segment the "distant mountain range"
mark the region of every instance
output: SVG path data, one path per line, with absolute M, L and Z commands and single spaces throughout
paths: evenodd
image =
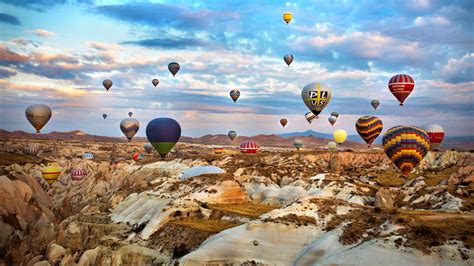
M 183 136 L 179 139 L 182 142 L 213 145 L 239 145 L 242 141 L 251 140 L 258 142 L 261 146 L 280 147 L 292 147 L 295 139 L 301 139 L 307 148 L 326 147 L 328 142 L 333 140 L 332 134 L 323 133 L 307 130 L 309 131 L 289 133 L 277 135 L 276 134 L 266 135 L 262 134 L 254 136 L 240 136 L 232 141 L 225 134 L 210 135 L 210 134 L 195 138 Z M 62 140 L 97 142 L 126 142 L 126 137 L 110 137 L 106 136 L 90 135 L 79 130 L 64 132 L 58 132 L 54 131 L 49 133 L 41 134 L 30 133 L 22 131 L 8 131 L 0 129 L 0 139 L 11 138 L 24 138 L 39 139 Z M 474 136 L 469 136 L 451 137 L 447 136 L 443 142 L 441 148 L 449 149 L 470 150 L 474 149 Z M 344 145 L 347 148 L 364 148 L 366 145 L 359 136 L 353 135 L 349 135 Z M 143 137 L 136 137 L 131 141 L 148 141 Z M 379 137 L 375 144 L 381 144 L 381 137 Z

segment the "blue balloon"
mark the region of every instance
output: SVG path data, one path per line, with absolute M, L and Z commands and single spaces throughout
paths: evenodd
M 162 157 L 165 157 L 166 155 L 175 145 L 178 142 L 181 135 L 181 128 L 179 124 L 176 120 L 169 118 L 156 118 L 148 123 L 146 130 L 146 134 L 149 141 Z

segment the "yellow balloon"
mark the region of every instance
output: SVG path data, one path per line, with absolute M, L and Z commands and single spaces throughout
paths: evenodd
M 346 140 L 347 136 L 347 132 L 344 130 L 338 129 L 333 133 L 333 137 L 336 143 L 340 144 L 340 145 Z
M 283 19 L 287 24 L 291 21 L 293 16 L 292 13 L 289 12 L 285 12 L 283 15 Z
M 47 183 L 51 185 L 53 183 L 54 183 L 59 176 L 61 172 L 61 170 L 59 167 L 53 166 L 47 166 L 49 167 L 45 167 L 42 171 L 42 175 L 44 179 Z

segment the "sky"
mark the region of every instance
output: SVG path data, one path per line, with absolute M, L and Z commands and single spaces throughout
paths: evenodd
M 137 136 L 144 136 L 147 123 L 156 117 L 171 117 L 180 123 L 183 135 L 226 134 L 230 130 L 236 130 L 240 135 L 277 134 L 310 130 L 331 134 L 335 129 L 344 129 L 350 134 L 356 134 L 354 123 L 361 115 L 377 115 L 384 122 L 384 131 L 396 125 L 440 124 L 449 136 L 474 135 L 474 92 L 474 2 L 470 0 L 437 1 L 433 0 L 382 1 L 346 0 L 294 1 L 288 2 L 271 0 L 236 1 L 213 0 L 203 1 L 165 0 L 159 1 L 67 0 L 0 0 L 0 107 L 3 114 L 0 120 L 0 129 L 35 132 L 23 114 L 28 105 L 42 103 L 52 107 L 53 116 L 42 132 L 79 130 L 98 135 L 121 136 L 119 123 L 131 110 L 141 126 Z M 331 87 L 333 98 L 314 123 L 308 124 L 304 116 L 308 110 L 301 98 L 302 87 L 311 82 L 321 82 Z M 415 88 L 402 107 L 390 92 L 387 85 L 389 78 L 400 73 L 410 74 L 415 80 Z M 172 77 L 167 68 L 169 62 L 177 62 L 182 66 L 176 77 Z M 340 116 L 334 127 L 326 120 L 332 111 L 340 112 Z M 238 88 L 242 95 L 236 104 L 231 99 L 228 92 Z M 295 61 L 288 68 L 283 60 L 284 54 L 294 54 Z M 107 92 L 102 86 L 103 79 L 111 79 L 115 85 Z M 293 20 L 287 25 L 282 18 L 283 12 L 293 12 Z M 371 99 L 379 99 L 381 104 L 375 112 L 370 104 Z M 283 117 L 289 119 L 285 129 L 278 122 Z M 157 77 L 161 83 L 155 88 L 150 82 Z M 103 113 L 109 114 L 106 120 L 101 117 Z

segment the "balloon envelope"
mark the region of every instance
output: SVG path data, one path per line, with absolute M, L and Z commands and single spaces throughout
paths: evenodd
M 311 123 L 317 116 L 315 115 L 311 112 L 307 112 L 305 115 L 305 117 L 308 122 L 308 123 L 312 124 Z
M 293 143 L 294 147 L 298 150 L 302 147 L 303 147 L 303 141 L 298 139 L 295 139 Z
M 320 83 L 310 83 L 303 88 L 301 95 L 304 102 L 309 109 L 317 116 L 327 105 L 331 99 L 332 93 L 328 86 L 324 84 Z
M 103 81 L 103 85 L 104 87 L 107 91 L 112 87 L 113 83 L 110 79 L 107 79 Z
M 228 137 L 233 141 L 236 137 L 237 136 L 237 132 L 235 131 L 229 131 L 228 133 Z
M 24 153 L 27 155 L 31 155 L 35 156 L 39 153 L 40 149 L 39 145 L 38 145 L 34 143 L 32 144 L 30 144 L 25 148 Z
M 42 176 L 45 181 L 50 185 L 55 182 L 61 173 L 61 169 L 59 167 L 53 166 L 49 166 L 42 169 Z
M 328 148 L 331 149 L 336 149 L 337 147 L 337 143 L 335 142 L 328 142 Z
M 445 131 L 444 130 L 440 125 L 432 123 L 428 124 L 422 125 L 422 129 L 425 130 L 429 137 L 430 141 L 430 148 L 433 149 L 437 149 L 443 140 L 445 135 Z
M 288 121 L 287 119 L 283 118 L 280 120 L 280 124 L 284 127 L 287 125 Z
M 168 68 L 170 72 L 171 72 L 174 77 L 179 70 L 180 68 L 180 65 L 178 63 L 174 62 L 170 63 L 169 62 Z
M 107 118 L 107 114 L 103 114 L 102 116 L 104 120 L 105 119 Z
M 240 96 L 240 91 L 235 89 L 230 91 L 230 96 L 235 103 L 237 100 Z
M 377 117 L 375 116 L 361 116 L 357 121 L 355 125 L 356 129 L 356 130 L 363 140 L 367 143 L 369 147 L 375 140 L 383 130 L 383 124 L 381 120 Z
M 181 135 L 181 128 L 178 122 L 173 119 L 169 118 L 156 118 L 148 123 L 146 130 L 146 134 L 149 141 L 162 157 L 165 157 L 174 146 L 178 142 Z
M 40 131 L 47 123 L 50 119 L 52 115 L 52 113 L 51 109 L 47 106 L 43 104 L 33 104 L 35 105 L 31 105 L 26 108 L 25 113 L 27 119 L 30 123 L 36 130 L 36 133 L 40 133 Z
M 331 116 L 337 117 L 336 118 L 336 120 L 339 116 L 339 113 L 337 112 L 331 112 Z
M 419 163 L 426 155 L 430 147 L 430 142 L 428 134 L 421 128 L 413 126 L 396 126 L 389 129 L 384 135 L 382 141 L 383 147 L 386 154 L 401 171 L 404 176 L 407 176 Z
M 128 112 L 128 116 L 131 117 L 132 117 L 133 113 L 134 112 Z
M 293 61 L 294 59 L 294 56 L 291 54 L 286 54 L 283 59 L 284 59 L 285 62 L 288 66 L 288 68 Z
M 133 137 L 138 131 L 140 126 L 139 122 L 136 119 L 132 118 L 126 118 L 122 120 L 120 124 L 120 128 L 123 133 L 127 138 L 130 142 Z
M 414 79 L 410 76 L 405 74 L 399 74 L 394 76 L 389 80 L 388 85 L 389 89 L 393 95 L 397 98 L 400 103 L 401 106 L 405 100 L 413 90 L 415 85 Z
M 87 174 L 87 173 L 84 169 L 80 168 L 73 168 L 70 173 L 72 180 L 77 181 L 81 181 Z
M 246 141 L 242 142 L 239 148 L 242 154 L 243 153 L 256 153 L 259 151 L 260 147 L 258 143 L 254 141 Z
M 283 15 L 283 19 L 287 24 L 291 21 L 293 16 L 291 12 L 285 12 Z
M 371 103 L 372 107 L 376 110 L 380 104 L 380 101 L 376 99 L 372 100 Z
M 331 115 L 331 116 L 328 117 L 328 120 L 332 126 L 333 125 L 336 123 L 337 119 L 337 117 Z
M 346 140 L 347 136 L 347 132 L 344 130 L 338 129 L 333 133 L 333 137 L 336 143 L 341 144 Z
M 146 143 L 145 145 L 144 143 L 144 149 L 148 154 L 151 153 L 152 149 L 153 151 L 153 147 L 150 143 Z
M 152 83 L 155 87 L 159 84 L 159 80 L 158 79 L 154 79 L 153 78 Z

